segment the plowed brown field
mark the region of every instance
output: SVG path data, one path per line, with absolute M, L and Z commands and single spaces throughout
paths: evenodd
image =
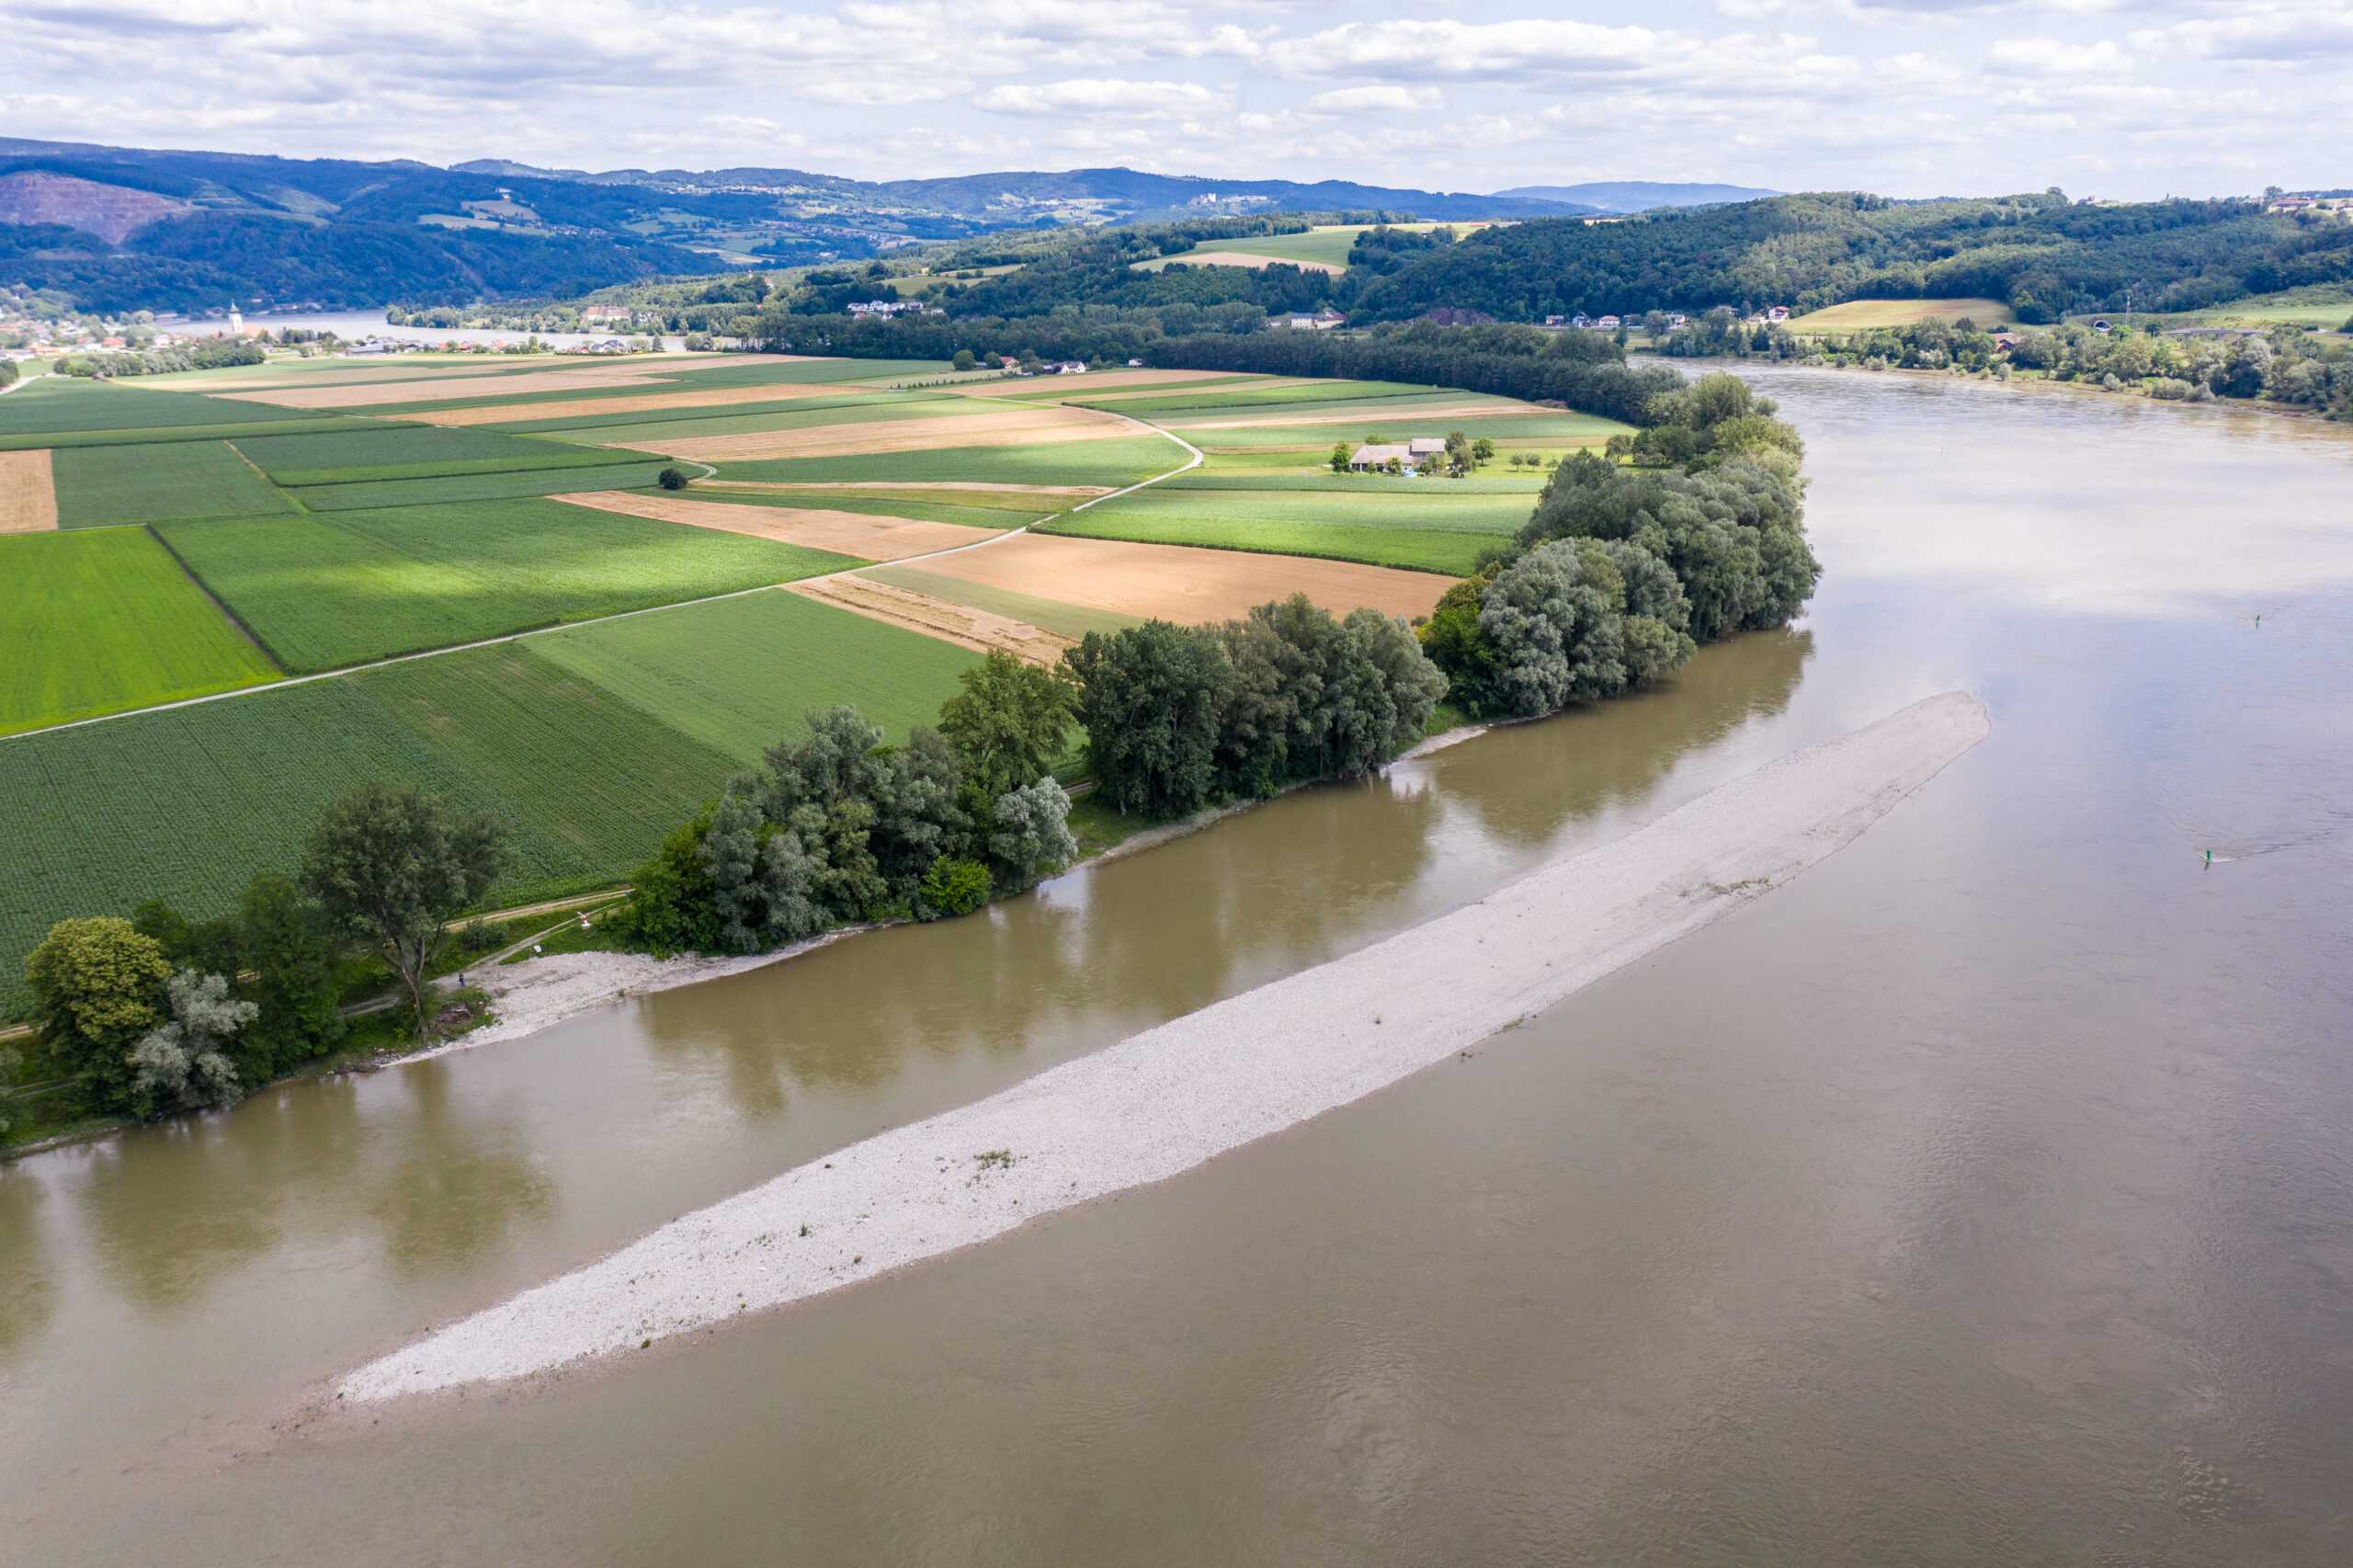
M 1432 574 L 1298 557 L 1040 535 L 1032 533 L 925 562 L 924 571 L 1033 596 L 1128 615 L 1196 623 L 1238 618 L 1253 606 L 1304 591 L 1313 601 L 1339 616 L 1364 605 L 1406 618 L 1428 614 L 1453 580 Z
M 0 534 L 28 533 L 54 530 L 58 525 L 51 470 L 51 452 L 47 449 L 0 451 Z
M 894 561 L 967 545 L 993 537 L 996 530 L 949 524 L 826 509 L 784 507 L 692 500 L 670 494 L 621 492 L 597 492 L 559 495 L 555 499 L 587 507 L 673 523 L 749 535 L 875 562 Z

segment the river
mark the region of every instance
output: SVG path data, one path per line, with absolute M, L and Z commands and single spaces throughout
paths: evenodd
M 1706 650 L 1671 689 L 1442 750 L 1359 787 L 1312 790 L 966 920 L 859 937 L 776 969 L 641 1000 L 531 1038 L 358 1078 L 282 1086 L 221 1115 L 0 1168 L 0 1540 L 22 1562 L 1174 1563 L 2318 1564 L 2353 1558 L 2353 431 L 2235 409 L 2176 408 L 1898 376 L 1786 369 L 1756 374 L 1806 435 L 1823 589 L 1799 628 Z M 288 1416 L 331 1375 L 798 1163 L 1429 917 L 1781 755 L 1953 686 L 1988 702 L 1993 735 L 1868 835 L 1797 881 L 1472 1052 L 1162 1186 L 1052 1216 L 999 1242 L 530 1392 L 309 1425 Z

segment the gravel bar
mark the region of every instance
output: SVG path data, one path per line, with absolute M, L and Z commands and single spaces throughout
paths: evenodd
M 803 1299 L 990 1239 L 1056 1210 L 1176 1176 L 1219 1154 L 1360 1098 L 1562 1001 L 1587 984 L 1756 899 L 1852 841 L 1989 733 L 1986 710 L 1971 695 L 1949 691 L 1723 785 L 1621 839 L 1545 867 L 1484 899 L 1353 953 L 1144 1031 L 974 1103 L 858 1142 L 662 1227 L 612 1255 L 435 1332 L 347 1375 L 337 1391 L 347 1401 L 378 1400 L 545 1372 Z

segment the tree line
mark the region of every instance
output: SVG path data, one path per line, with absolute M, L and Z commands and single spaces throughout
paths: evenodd
M 1803 537 L 1801 439 L 1766 400 L 1731 375 L 1716 375 L 1655 396 L 1642 432 L 1614 438 L 1609 455 L 1577 452 L 1555 468 L 1529 522 L 1472 575 L 1450 587 L 1419 633 L 1424 647 L 1449 680 L 1451 701 L 1475 716 L 1529 718 L 1650 686 L 1686 664 L 1699 646 L 1743 631 L 1787 625 L 1809 599 L 1822 569 Z

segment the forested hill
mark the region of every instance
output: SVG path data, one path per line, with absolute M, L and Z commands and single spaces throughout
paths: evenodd
M 1801 312 L 1859 297 L 1977 297 L 2006 300 L 2019 322 L 2051 322 L 2070 312 L 2124 308 L 2186 311 L 2251 293 L 2353 278 L 2353 225 L 2333 218 L 2273 215 L 2248 200 L 2178 200 L 2116 206 L 2072 203 L 2059 194 L 1901 203 L 1852 192 L 1783 197 L 1733 206 L 1657 212 L 1612 223 L 1547 220 L 1484 231 L 1457 244 L 1426 251 L 1383 276 L 1366 279 L 1352 306 L 1359 320 L 1405 319 L 1442 306 L 1480 311 L 1504 320 L 1540 321 L 1546 315 L 1785 305 Z

